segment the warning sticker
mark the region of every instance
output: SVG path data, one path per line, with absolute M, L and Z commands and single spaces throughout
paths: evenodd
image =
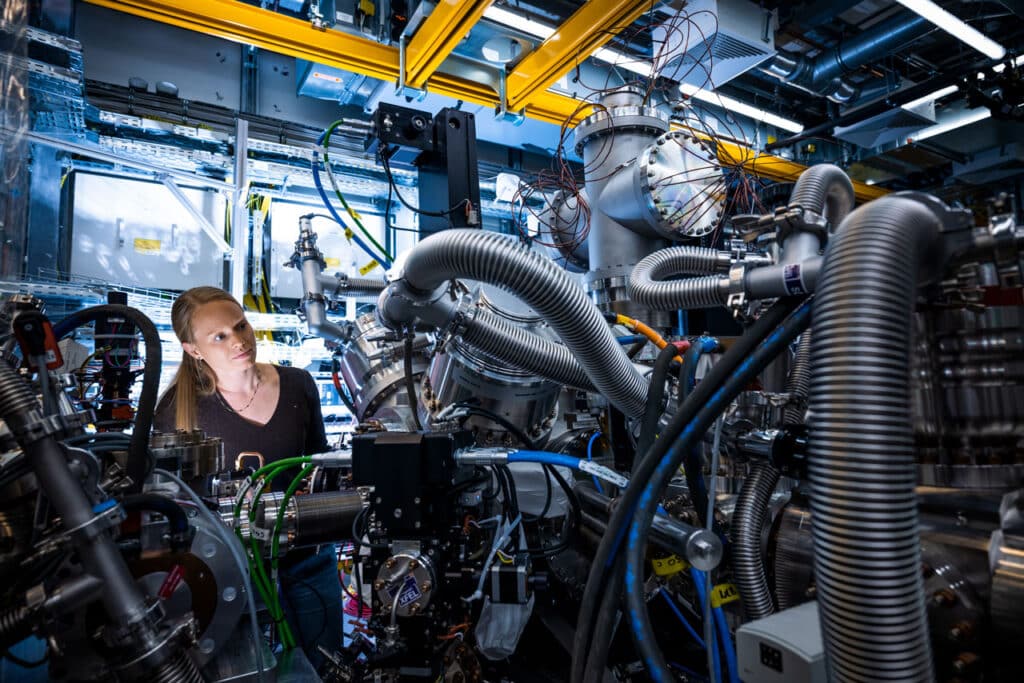
M 340 266 L 341 262 L 340 258 L 330 257 L 325 257 L 325 262 L 328 267 L 336 267 Z
M 365 265 L 359 268 L 359 272 L 361 275 L 365 275 L 375 269 L 379 264 L 376 260 L 372 260 Z
M 664 558 L 656 558 L 652 560 L 653 569 L 656 575 L 663 577 L 671 576 L 690 567 L 689 563 L 685 560 L 676 555 L 672 554 Z
M 146 254 L 159 254 L 161 251 L 161 241 L 156 239 L 134 238 L 134 249 L 137 253 Z
M 718 607 L 738 600 L 740 596 L 737 588 L 734 584 L 728 583 L 715 585 L 712 590 L 711 601 L 713 607 Z

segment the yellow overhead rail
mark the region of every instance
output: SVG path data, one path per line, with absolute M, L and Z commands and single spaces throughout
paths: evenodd
M 583 5 L 545 41 L 520 61 L 508 75 L 506 90 L 508 111 L 517 111 L 528 105 L 536 94 L 543 92 L 577 63 L 583 61 L 620 31 L 628 27 L 639 17 L 652 6 L 650 0 L 591 0 Z
M 84 0 L 89 3 L 166 24 L 334 67 L 394 83 L 399 81 L 399 50 L 362 37 L 332 30 L 324 31 L 312 27 L 308 22 L 233 0 Z M 768 154 L 762 154 L 733 143 L 718 143 L 719 160 L 725 165 L 741 165 L 749 172 L 777 181 L 794 181 L 806 167 L 800 164 Z M 570 97 L 542 90 L 534 93 L 523 112 L 527 117 L 559 125 L 570 119 L 573 125 L 590 113 L 590 107 Z M 436 72 L 427 80 L 426 89 L 430 92 L 496 109 L 501 103 L 499 95 L 488 85 L 448 73 Z M 883 189 L 854 182 L 858 200 L 870 200 L 885 194 Z M 601 4 L 601 0 L 591 0 L 585 6 Z
M 431 76 L 457 45 L 480 19 L 493 0 L 441 0 L 415 31 L 414 35 L 408 40 L 405 48 L 406 54 L 404 84 L 412 88 L 422 89 Z

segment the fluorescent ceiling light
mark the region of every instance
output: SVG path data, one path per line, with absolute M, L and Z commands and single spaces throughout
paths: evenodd
M 1021 55 L 1013 60 L 1013 67 L 1019 67 L 1024 65 L 1024 55 Z M 1004 71 L 1006 67 L 1005 63 L 1001 63 L 993 67 L 993 71 L 1000 73 Z
M 924 140 L 988 118 L 992 115 L 989 109 L 983 107 L 978 109 L 966 110 L 954 118 L 923 129 L 914 135 L 908 136 L 908 141 L 913 142 Z
M 710 91 L 698 88 L 689 84 L 683 83 L 680 87 L 683 94 L 700 101 L 720 107 L 727 110 L 782 129 L 792 133 L 801 133 L 804 128 L 802 124 L 757 108 L 733 98 Z
M 546 39 L 555 33 L 556 29 L 541 23 L 529 19 L 514 12 L 492 5 L 484 12 L 483 17 L 503 25 L 542 39 Z
M 912 109 L 927 102 L 931 102 L 958 91 L 960 89 L 955 85 L 951 85 L 902 105 L 903 108 L 908 109 Z
M 991 59 L 998 60 L 1005 56 L 1006 50 L 1000 45 L 936 4 L 928 0 L 896 0 L 901 4 L 911 10 L 969 46 L 981 52 Z
M 802 132 L 804 128 L 800 123 L 778 116 L 732 98 L 686 84 L 682 84 L 681 89 L 684 94 L 698 100 L 777 127 L 792 133 Z M 484 12 L 484 17 L 498 23 L 545 40 L 555 33 L 556 29 L 541 23 L 526 18 L 513 12 L 492 5 Z M 614 50 L 606 48 L 599 48 L 590 55 L 611 65 L 648 77 L 651 76 L 652 67 L 649 61 Z
M 606 48 L 598 48 L 591 56 L 612 65 L 646 77 L 650 77 L 652 73 L 652 65 L 650 60 L 635 57 L 613 50 Z

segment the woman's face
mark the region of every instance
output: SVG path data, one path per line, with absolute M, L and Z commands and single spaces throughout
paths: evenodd
M 205 362 L 218 375 L 235 372 L 252 367 L 255 363 L 256 351 L 255 334 L 240 307 L 234 302 L 219 300 L 200 305 L 192 316 L 193 343 L 181 343 L 185 352 Z

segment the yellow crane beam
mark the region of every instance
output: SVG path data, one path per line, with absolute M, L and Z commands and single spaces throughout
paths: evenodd
M 591 53 L 609 41 L 612 37 L 628 27 L 640 16 L 651 8 L 650 0 L 591 0 L 584 4 L 549 37 L 534 50 L 521 60 L 507 76 L 506 96 L 509 111 L 517 111 L 527 106 L 537 94 L 543 92 L 577 63 L 589 57 Z
M 398 82 L 400 56 L 397 48 L 339 31 L 320 31 L 305 21 L 232 0 L 84 0 L 89 3 L 192 31 L 331 66 L 391 82 Z M 807 167 L 769 154 L 761 154 L 737 144 L 721 142 L 718 146 L 719 159 L 725 165 L 740 165 L 749 172 L 777 181 L 794 181 Z M 590 105 L 566 96 L 543 90 L 534 94 L 524 110 L 526 117 L 559 125 L 575 125 L 592 111 Z M 435 72 L 425 87 L 430 92 L 493 108 L 500 106 L 499 94 L 489 86 L 457 75 Z M 876 198 L 886 193 L 885 189 L 854 182 L 857 198 L 863 201 Z M 591 0 L 590 4 L 600 4 L 599 0 Z
M 493 0 L 441 0 L 416 30 L 406 45 L 405 76 L 404 82 L 407 86 L 421 90 L 432 75 L 468 32 L 480 19 Z

